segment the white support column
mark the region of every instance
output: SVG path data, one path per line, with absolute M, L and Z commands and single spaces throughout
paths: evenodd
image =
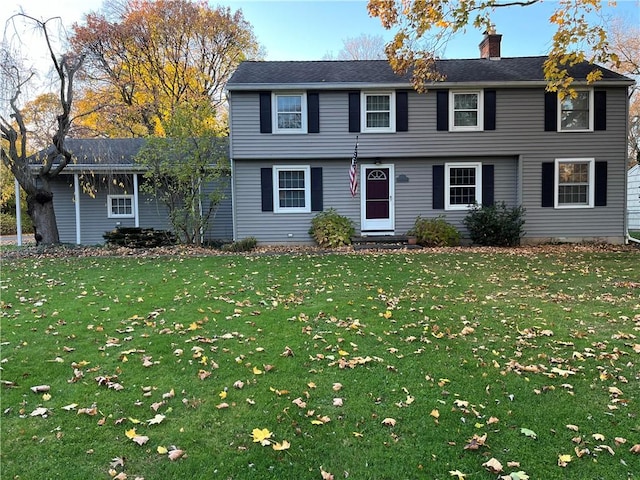
M 74 194 L 75 212 L 76 234 L 76 244 L 81 245 L 81 229 L 80 206 L 80 188 L 79 177 L 77 173 L 74 176 Z
M 134 172 L 133 177 L 133 202 L 135 227 L 137 228 L 140 226 L 139 217 L 139 207 L 138 184 L 138 174 Z
M 19 183 L 16 178 L 14 181 L 15 185 L 15 199 L 16 217 L 17 239 L 17 245 L 22 247 L 22 234 L 21 215 L 20 192 L 20 187 Z

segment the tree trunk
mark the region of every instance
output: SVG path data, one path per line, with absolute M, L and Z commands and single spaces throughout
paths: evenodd
M 39 189 L 32 194 L 27 194 L 27 212 L 32 220 L 34 228 L 34 234 L 37 245 L 47 245 L 60 243 L 59 236 L 53 202 L 53 193 L 43 189 Z

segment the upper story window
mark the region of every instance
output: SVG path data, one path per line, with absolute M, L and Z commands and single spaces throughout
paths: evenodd
M 130 218 L 134 217 L 133 204 L 133 195 L 108 195 L 107 200 L 108 218 Z
M 559 123 L 561 131 L 589 131 L 593 130 L 593 90 L 584 90 L 582 91 L 576 91 L 576 97 L 568 95 L 563 99 L 559 101 Z
M 466 210 L 476 203 L 481 204 L 482 200 L 482 172 L 481 163 L 449 163 L 445 164 L 445 209 L 450 210 Z
M 274 166 L 273 171 L 274 191 L 275 197 L 274 208 L 274 212 L 283 213 L 306 213 L 311 211 L 311 172 L 310 166 Z
M 362 115 L 361 122 L 363 126 L 362 132 L 395 132 L 395 92 L 364 92 L 361 97 L 362 105 L 361 111 Z
M 555 208 L 589 208 L 594 206 L 594 198 L 595 188 L 594 183 L 595 171 L 595 161 L 592 157 L 591 159 L 556 159 L 555 162 Z
M 483 130 L 483 106 L 482 91 L 452 91 L 449 103 L 450 107 L 450 111 L 449 118 L 450 122 L 449 131 L 472 131 Z
M 273 95 L 273 113 L 274 117 L 273 121 L 274 129 L 274 133 L 307 133 L 306 93 L 277 93 Z

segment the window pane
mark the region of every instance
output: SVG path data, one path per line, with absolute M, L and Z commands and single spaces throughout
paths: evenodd
M 467 111 L 456 111 L 454 114 L 454 126 L 477 126 L 477 112 Z
M 304 189 L 304 171 L 279 171 L 279 188 L 291 189 L 292 188 Z
M 378 127 L 380 128 L 385 127 L 389 127 L 389 113 L 367 113 L 366 117 L 367 121 L 367 128 L 374 128 Z
M 281 190 L 279 193 L 279 203 L 280 207 L 287 208 L 305 208 L 305 194 L 304 190 Z
M 450 187 L 450 205 L 466 205 L 473 204 L 476 200 L 475 195 L 476 191 L 475 187 Z
M 298 95 L 292 95 L 290 96 L 277 96 L 277 125 L 279 129 L 302 129 L 302 97 Z
M 589 124 L 590 114 L 589 110 L 590 96 L 589 92 L 578 92 L 576 98 L 572 98 L 568 97 L 564 99 L 561 104 L 561 130 L 584 130 L 589 128 Z
M 372 95 L 366 96 L 366 111 L 390 111 L 390 97 L 387 95 L 380 95 L 376 96 Z
M 588 204 L 589 200 L 589 163 L 585 162 L 558 163 L 558 204 Z
M 478 107 L 478 94 L 454 94 L 454 109 L 458 110 L 459 109 L 469 109 L 476 110 Z
M 291 113 L 278 113 L 278 128 L 283 129 L 298 129 L 302 128 L 302 118 L 301 114 Z
M 476 168 L 450 168 L 450 185 L 475 185 Z

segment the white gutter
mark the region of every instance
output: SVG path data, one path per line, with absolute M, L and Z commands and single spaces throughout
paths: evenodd
M 76 244 L 81 245 L 81 227 L 80 222 L 81 224 L 80 211 L 80 192 L 79 177 L 77 173 L 74 176 L 74 188 L 75 206 L 76 240 Z
M 21 216 L 20 193 L 20 186 L 18 180 L 14 178 L 15 187 L 16 217 L 17 239 L 17 245 L 22 247 L 22 227 Z

